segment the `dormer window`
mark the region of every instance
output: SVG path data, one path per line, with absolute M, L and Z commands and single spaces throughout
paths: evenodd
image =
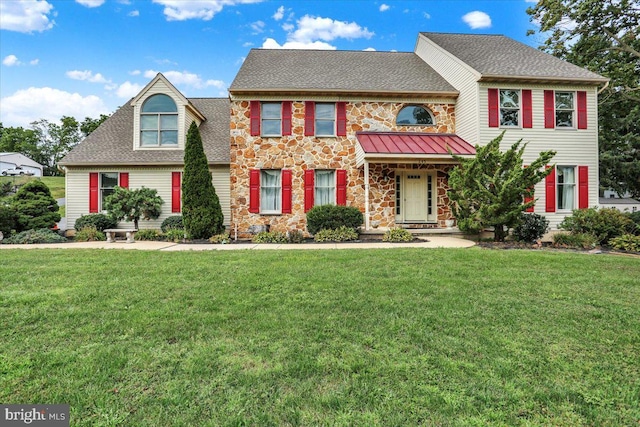
M 434 125 L 434 119 L 429 110 L 421 106 L 405 106 L 398 114 L 396 120 L 396 125 Z
M 157 94 L 148 98 L 144 103 L 141 110 L 140 123 L 140 143 L 142 147 L 167 146 L 172 147 L 178 145 L 178 112 L 177 105 L 171 97 L 163 94 Z

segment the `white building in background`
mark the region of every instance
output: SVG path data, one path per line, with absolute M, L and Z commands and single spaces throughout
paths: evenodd
M 0 152 L 0 175 L 2 175 L 4 171 L 18 168 L 22 168 L 26 173 L 31 172 L 33 176 L 42 177 L 43 175 L 43 166 L 23 154 L 8 152 Z

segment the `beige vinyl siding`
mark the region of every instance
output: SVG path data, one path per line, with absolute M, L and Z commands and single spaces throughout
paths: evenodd
M 479 75 L 456 58 L 427 39 L 423 35 L 419 35 L 415 51 L 417 55 L 450 83 L 455 88 L 460 92 L 456 104 L 456 134 L 472 144 L 478 143 L 478 93 L 477 82 Z
M 479 111 L 480 127 L 480 141 L 483 146 L 505 130 L 505 135 L 501 144 L 501 149 L 506 150 L 520 139 L 528 143 L 524 156 L 524 163 L 529 164 L 536 158 L 541 151 L 554 150 L 558 153 L 551 161 L 557 165 L 570 166 L 589 166 L 589 206 L 598 206 L 598 141 L 597 118 L 597 89 L 592 86 L 568 86 L 524 85 L 480 83 L 480 107 Z M 507 89 L 532 89 L 533 128 L 489 128 L 488 123 L 488 88 Z M 574 129 L 544 129 L 544 90 L 575 91 L 587 91 L 587 129 L 582 130 Z M 538 200 L 535 209 L 536 213 L 545 215 L 550 221 L 553 231 L 568 213 L 545 213 L 545 195 L 544 182 L 540 182 L 535 189 L 535 196 Z
M 159 218 L 155 220 L 140 220 L 139 225 L 140 229 L 159 229 L 162 222 L 169 216 L 181 214 L 171 212 L 171 194 L 172 172 L 183 170 L 179 168 L 157 167 L 139 168 L 105 168 L 86 169 L 69 168 L 66 175 L 66 201 L 67 229 L 73 229 L 77 218 L 83 215 L 89 214 L 89 173 L 94 172 L 129 172 L 129 188 L 133 189 L 143 187 L 155 189 L 164 202 L 162 206 L 162 212 Z M 223 212 L 225 226 L 230 225 L 230 197 L 229 166 L 214 166 L 212 170 L 212 180 L 219 198 Z M 118 224 L 118 228 L 131 228 L 134 224 L 122 221 Z

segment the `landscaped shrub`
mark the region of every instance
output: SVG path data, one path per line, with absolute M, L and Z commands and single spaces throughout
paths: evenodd
M 253 237 L 252 242 L 255 243 L 288 243 L 288 239 L 286 233 L 278 232 L 260 232 Z
M 26 244 L 49 243 L 62 243 L 67 242 L 67 239 L 61 236 L 55 232 L 49 229 L 36 229 L 34 230 L 27 230 L 19 233 L 7 239 L 4 239 L 2 243 L 11 244 Z
M 609 245 L 616 249 L 628 251 L 633 252 L 640 252 L 640 236 L 629 234 L 625 234 L 621 236 L 610 240 L 609 241 Z
M 106 236 L 101 230 L 97 230 L 95 226 L 85 226 L 75 233 L 74 240 L 79 242 L 100 241 L 106 241 Z
M 629 218 L 633 221 L 636 227 L 636 231 L 634 234 L 640 235 L 640 211 L 637 211 L 632 213 L 628 213 Z
M 317 242 L 338 242 L 351 241 L 358 240 L 359 236 L 358 232 L 351 227 L 343 226 L 336 229 L 324 229 L 317 232 L 314 236 L 314 240 Z
M 400 228 L 393 228 L 386 231 L 382 238 L 383 242 L 410 242 L 413 240 L 413 236 L 408 230 Z
M 56 200 L 52 197 L 49 189 L 44 183 L 39 180 L 33 180 L 21 187 L 11 201 L 11 206 L 15 213 L 16 229 L 18 232 L 28 230 L 54 227 L 56 223 L 62 218 L 58 212 L 59 208 Z
M 157 241 L 165 239 L 163 235 L 160 230 L 152 229 L 140 229 L 135 235 L 135 239 L 143 241 Z
M 0 183 L 0 197 L 3 197 L 10 194 L 13 190 L 13 186 L 11 182 L 8 181 Z
M 183 231 L 184 227 L 182 220 L 182 216 L 178 215 L 176 216 L 170 216 L 168 217 L 162 222 L 161 227 L 162 232 L 167 232 L 167 230 L 172 229 L 179 229 Z
M 605 208 L 601 209 L 593 208 L 588 209 L 574 210 L 571 216 L 565 218 L 560 225 L 560 228 L 575 233 L 587 233 L 593 235 L 596 239 L 596 243 L 600 245 L 605 244 L 611 239 L 629 233 L 633 233 L 635 226 L 629 215 L 625 214 L 614 208 Z
M 161 206 L 164 202 L 155 189 L 143 187 L 136 189 L 130 189 L 116 186 L 113 193 L 105 198 L 104 207 L 108 212 L 110 216 L 117 220 L 133 221 L 135 229 L 139 229 L 139 219 L 147 220 L 156 219 L 161 215 Z
M 358 208 L 349 206 L 331 205 L 320 205 L 312 208 L 307 214 L 307 227 L 310 234 L 315 234 L 321 230 L 330 229 L 337 229 L 341 227 L 346 227 L 354 229 L 359 228 L 363 222 L 363 215 Z
M 297 243 L 303 243 L 305 240 L 303 232 L 299 230 L 295 229 L 287 232 L 287 234 L 288 242 L 296 244 Z
M 164 234 L 164 239 L 167 241 L 171 242 L 178 243 L 184 240 L 184 231 L 183 229 L 173 228 L 168 228 Z
M 458 226 L 459 230 L 466 234 L 475 235 L 480 234 L 484 229 L 484 227 L 480 221 L 475 218 L 464 218 L 462 219 L 458 218 Z
M 114 219 L 104 214 L 100 213 L 92 214 L 84 215 L 80 216 L 75 222 L 74 228 L 78 231 L 86 227 L 93 227 L 99 231 L 103 231 L 106 229 L 112 229 L 117 227 L 117 221 Z
M 230 242 L 230 237 L 229 233 L 221 233 L 223 234 L 218 234 L 213 236 L 209 238 L 209 242 L 211 243 L 218 244 L 226 244 Z
M 3 234 L 4 238 L 10 237 L 12 231 L 15 227 L 15 214 L 14 210 L 7 206 L 0 204 L 0 230 Z
M 553 235 L 553 245 L 557 247 L 574 248 L 586 249 L 590 249 L 594 248 L 597 244 L 597 239 L 593 235 L 585 233 L 558 233 Z
M 513 231 L 513 236 L 517 241 L 533 243 L 540 239 L 549 229 L 549 221 L 544 216 L 533 213 L 521 213 L 521 223 L 515 227 Z

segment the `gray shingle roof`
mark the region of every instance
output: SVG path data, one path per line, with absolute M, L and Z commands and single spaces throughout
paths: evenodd
M 604 83 L 608 79 L 585 69 L 574 65 L 512 39 L 501 35 L 482 35 L 421 32 L 421 34 L 458 58 L 481 74 L 485 80 L 494 77 L 523 78 L 532 78 L 548 80 L 574 80 L 578 82 Z
M 378 92 L 405 93 L 415 92 L 422 93 L 435 93 L 440 92 L 457 94 L 456 90 L 439 74 L 412 52 L 342 51 L 320 50 L 252 49 L 240 69 L 230 88 L 230 93 L 246 91 L 304 91 L 364 93 Z
M 133 150 L 133 129 L 134 109 L 128 101 L 83 141 L 71 150 L 59 163 L 63 165 L 97 165 L 102 164 L 117 165 L 121 164 L 132 165 L 161 164 L 182 164 L 184 156 L 184 150 Z M 230 104 L 227 98 L 192 98 L 188 100 L 208 119 L 200 125 L 200 131 L 206 156 L 209 162 L 222 164 L 229 163 L 230 159 L 229 131 L 230 127 Z

